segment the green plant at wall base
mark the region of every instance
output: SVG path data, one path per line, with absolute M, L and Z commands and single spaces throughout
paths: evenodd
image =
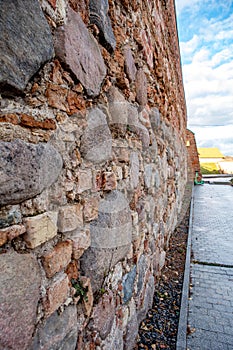
M 86 303 L 88 300 L 87 294 L 88 292 L 88 287 L 84 287 L 82 281 L 78 280 L 80 279 L 74 280 L 76 279 L 71 279 L 71 282 L 73 289 L 74 287 L 76 291 L 74 296 L 77 297 L 79 296 L 80 297 L 80 301 L 79 302 L 85 301 Z

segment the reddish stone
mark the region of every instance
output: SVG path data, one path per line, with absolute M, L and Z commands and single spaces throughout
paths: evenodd
M 104 172 L 103 175 L 103 188 L 106 192 L 107 191 L 113 190 L 117 188 L 117 182 L 115 173 L 111 172 Z
M 46 119 L 42 121 L 38 121 L 36 120 L 31 116 L 25 114 L 21 114 L 21 118 L 20 125 L 23 126 L 33 128 L 39 128 L 49 130 L 55 130 L 56 128 L 56 124 L 54 120 L 52 119 Z
M 48 98 L 48 102 L 49 106 L 59 109 L 66 112 L 69 112 L 69 108 L 66 99 L 68 91 L 69 90 L 58 85 L 49 83 L 46 92 L 46 97 Z
M 55 36 L 55 48 L 57 56 L 65 63 L 85 88 L 88 95 L 93 96 L 97 96 L 100 92 L 101 86 L 106 74 L 106 68 L 98 45 L 95 39 L 89 32 L 78 13 L 74 12 L 71 8 L 68 8 L 67 15 L 67 19 L 66 23 L 63 27 L 59 27 Z
M 22 234 L 26 232 L 26 227 L 23 225 L 14 225 L 2 230 L 0 230 L 0 235 L 6 233 L 7 237 L 8 240 L 12 240 Z
M 55 9 L 56 7 L 56 1 L 58 0 L 48 0 L 48 1 L 53 8 Z
M 4 245 L 7 241 L 7 237 L 8 239 L 7 234 L 7 233 L 6 229 L 2 229 L 4 230 L 0 230 L 0 246 Z
M 99 332 L 102 339 L 105 339 L 110 332 L 113 324 L 115 313 L 115 303 L 114 299 L 113 292 L 109 290 L 102 297 L 99 302 L 95 307 L 93 311 L 94 328 Z
M 55 311 L 64 303 L 68 296 L 69 290 L 69 280 L 67 275 L 63 275 L 60 279 L 56 281 L 47 289 L 47 293 L 46 297 L 43 301 L 43 303 L 46 315 L 48 316 L 52 314 Z
M 77 112 L 77 111 L 86 109 L 86 104 L 84 99 L 83 96 L 74 91 L 70 90 L 69 91 L 67 96 L 67 100 L 69 107 L 70 112 L 68 113 L 71 115 Z
M 83 21 L 86 25 L 89 24 L 89 0 L 69 0 L 69 3 L 72 9 L 77 12 L 81 15 Z
M 143 69 L 139 69 L 136 75 L 136 97 L 137 101 L 140 105 L 145 106 L 147 103 L 147 79 Z
M 0 122 L 4 122 L 9 123 L 16 125 L 19 123 L 19 117 L 15 114 L 4 114 L 0 116 Z
M 0 254 L 0 264 L 1 268 L 0 281 L 1 288 L 0 289 L 0 349 L 15 349 L 26 350 L 30 348 L 31 341 L 36 321 L 37 311 L 37 306 L 40 296 L 39 290 L 41 281 L 40 271 L 39 266 L 35 258 L 30 254 L 19 254 L 13 251 L 4 254 Z
M 79 277 L 79 272 L 78 268 L 77 263 L 76 261 L 72 261 L 72 263 L 71 261 L 67 267 L 66 271 L 65 271 L 68 276 L 69 280 L 73 279 L 77 280 Z
M 45 270 L 47 277 L 50 278 L 56 273 L 60 271 L 66 267 L 69 263 L 71 259 L 72 251 L 72 242 L 70 241 L 64 241 L 66 242 L 61 242 L 56 245 L 51 252 L 46 253 L 42 258 L 43 266 Z

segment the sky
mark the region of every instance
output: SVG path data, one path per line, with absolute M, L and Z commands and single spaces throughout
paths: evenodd
M 175 0 L 176 5 L 177 21 L 182 64 L 183 77 L 187 108 L 188 116 L 188 128 L 195 133 L 196 141 L 198 147 L 218 147 L 223 154 L 233 156 L 233 0 Z

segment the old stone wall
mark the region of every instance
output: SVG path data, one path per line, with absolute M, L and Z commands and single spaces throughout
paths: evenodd
M 193 182 L 195 178 L 196 174 L 197 171 L 198 173 L 198 179 L 201 180 L 202 175 L 201 173 L 199 159 L 197 147 L 195 137 L 195 135 L 191 130 L 187 129 L 186 133 L 186 137 L 187 141 L 186 141 L 188 153 L 188 179 Z
M 0 91 L 1 95 L 0 132 L 0 265 L 0 349 L 30 350 L 49 349 L 132 349 L 136 338 L 138 326 L 152 303 L 155 282 L 164 264 L 169 238 L 175 227 L 180 210 L 187 177 L 186 114 L 173 0 L 114 0 L 22 0 L 12 1 L 2 0 L 0 15 Z

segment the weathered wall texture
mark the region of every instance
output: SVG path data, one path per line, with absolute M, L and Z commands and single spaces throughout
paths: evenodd
M 188 153 L 188 179 L 192 181 L 193 182 L 196 175 L 196 172 L 198 172 L 198 179 L 200 180 L 202 175 L 201 174 L 199 159 L 198 152 L 196 144 L 195 135 L 191 130 L 187 129 L 186 132 L 186 141 Z
M 30 350 L 49 349 L 132 349 L 139 325 L 151 305 L 155 282 L 164 264 L 168 240 L 176 225 L 187 177 L 186 152 L 186 114 L 173 0 L 114 0 L 40 0 L 24 0 L 12 1 L 2 0 L 0 15 L 0 89 L 1 93 L 0 136 L 0 261 L 1 265 L 0 284 L 0 349 Z

